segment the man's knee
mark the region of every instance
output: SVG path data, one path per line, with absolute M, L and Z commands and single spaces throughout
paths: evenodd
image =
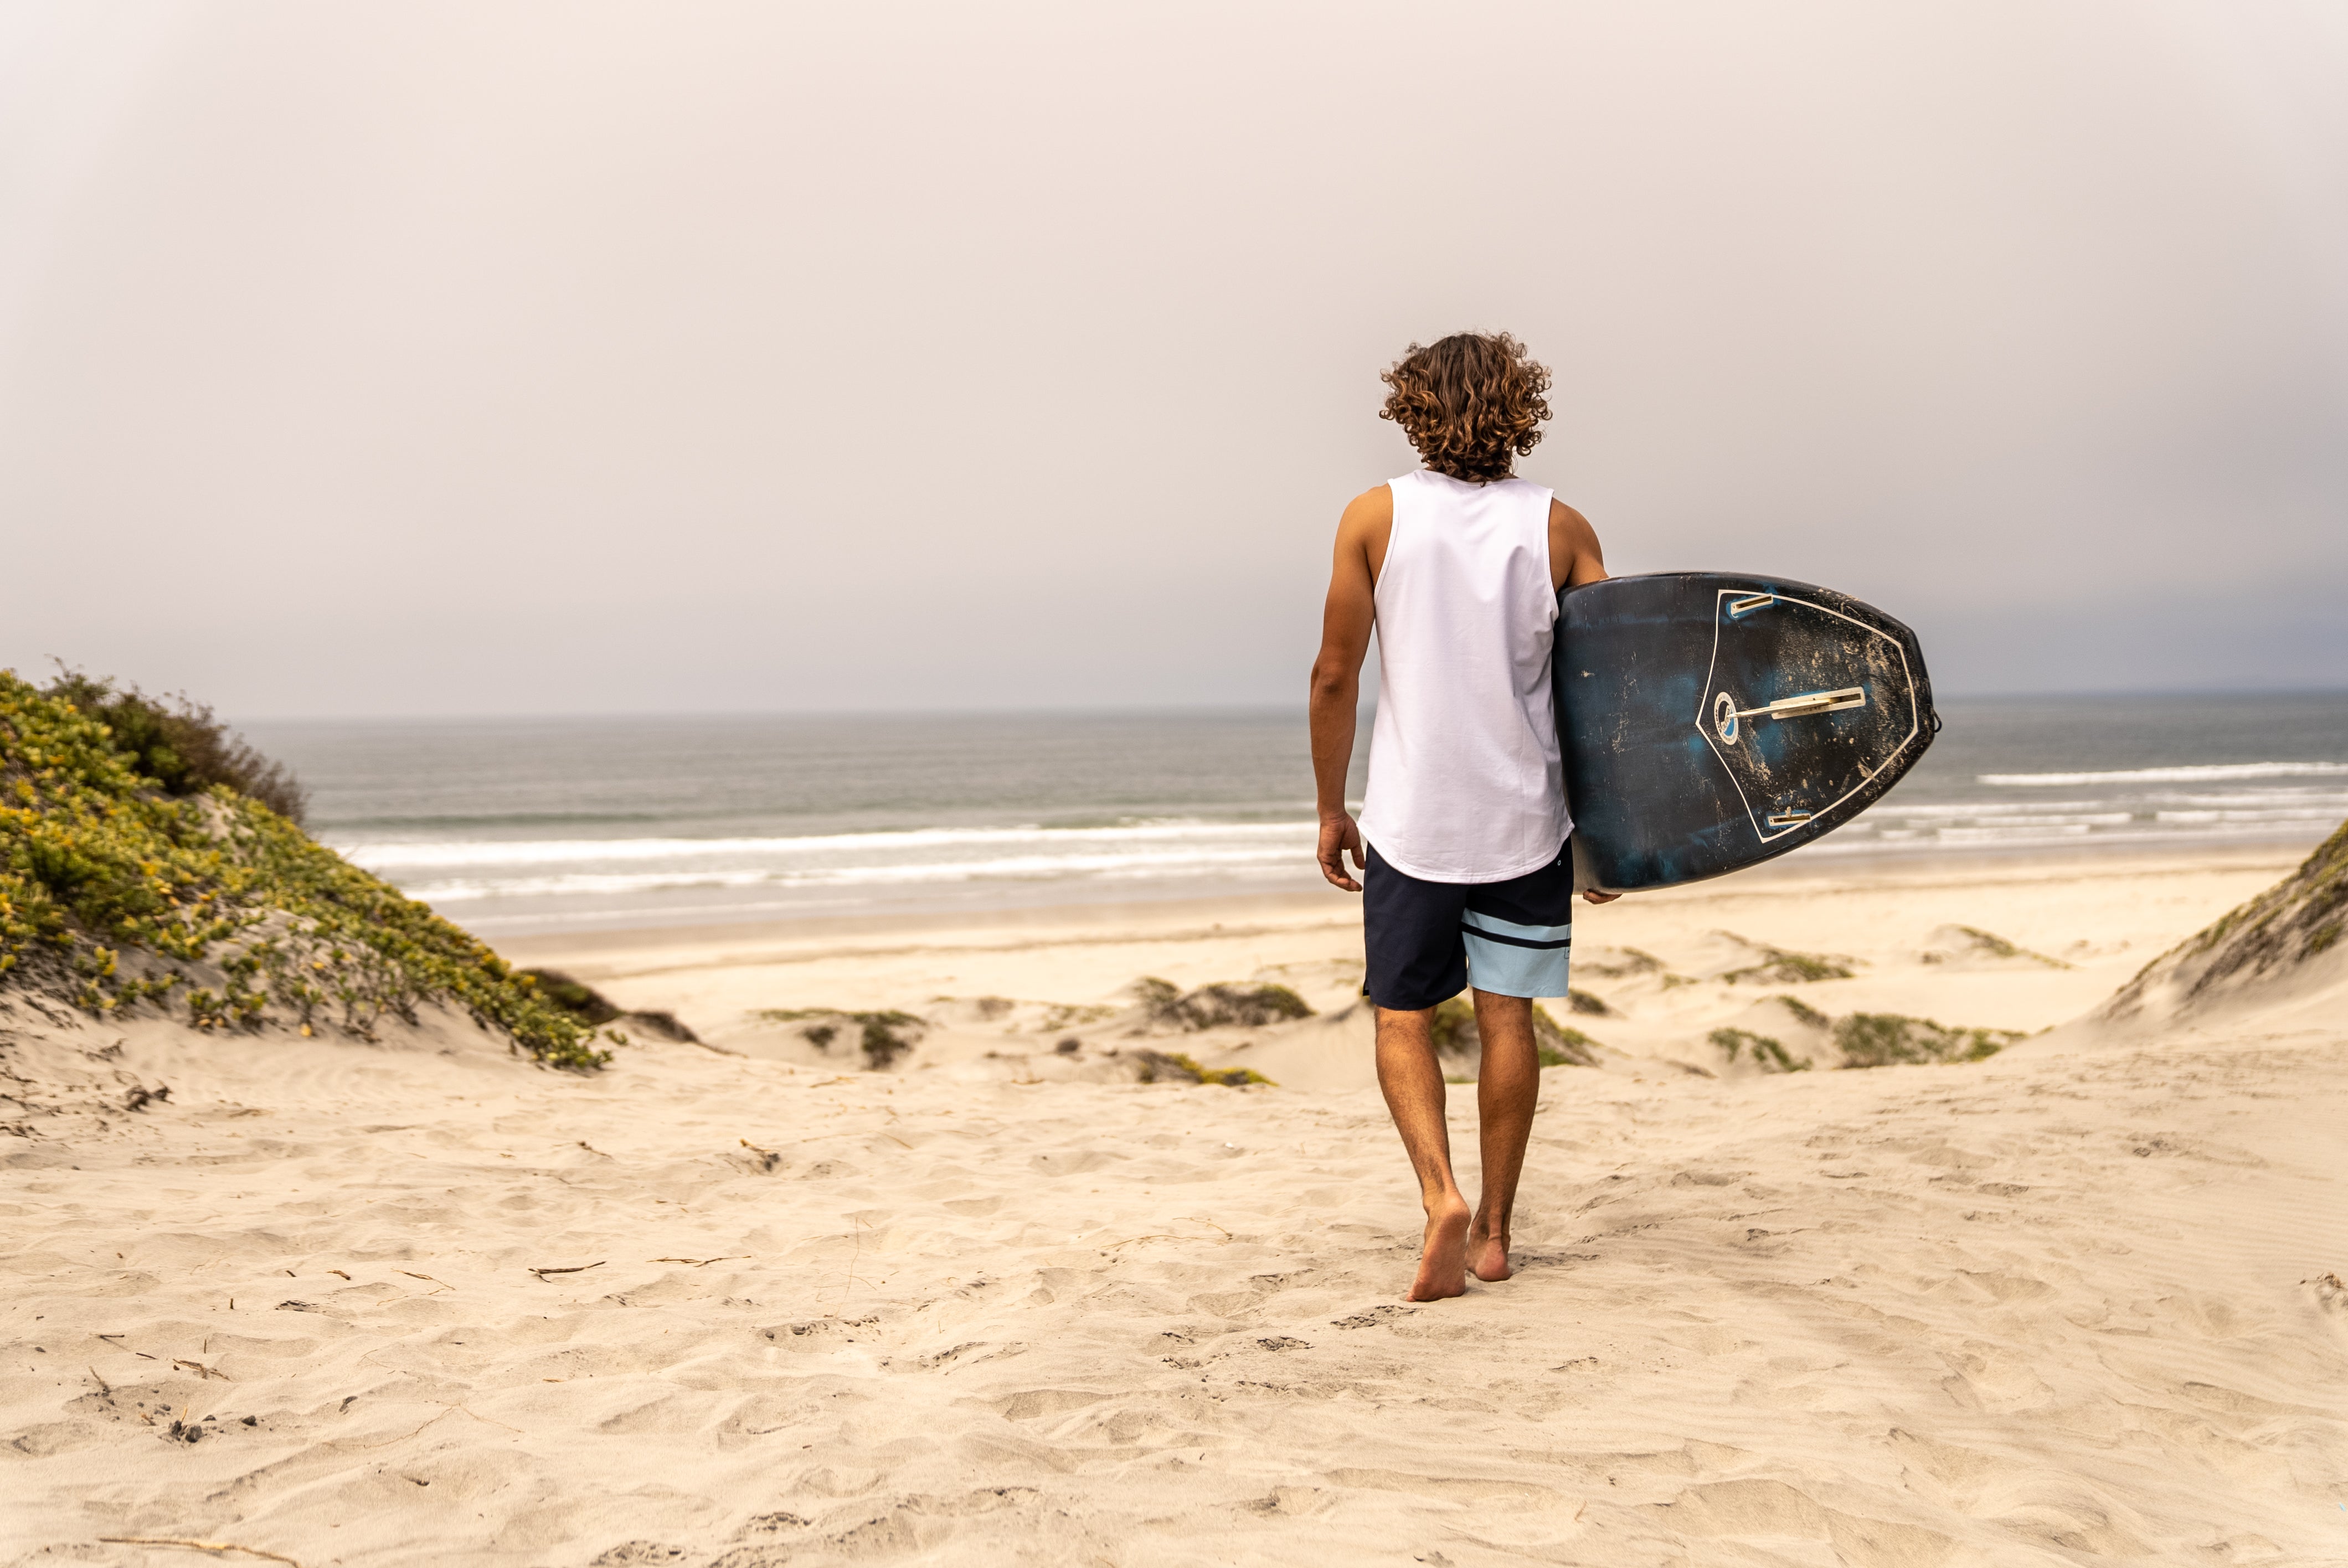
M 1375 1010 L 1376 1030 L 1380 1037 L 1431 1041 L 1434 1009 L 1395 1009 L 1378 1007 Z
M 1474 1004 L 1479 1018 L 1519 1018 L 1529 1023 L 1533 999 L 1499 993 L 1473 990 Z

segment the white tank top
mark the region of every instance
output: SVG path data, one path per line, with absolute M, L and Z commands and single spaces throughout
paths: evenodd
M 1391 481 L 1394 525 L 1374 593 L 1382 671 L 1361 830 L 1385 862 L 1421 880 L 1474 884 L 1508 880 L 1554 862 L 1570 831 L 1551 695 L 1551 649 L 1557 606 L 1548 547 L 1551 491 L 1517 477 L 1479 485 L 1422 470 Z

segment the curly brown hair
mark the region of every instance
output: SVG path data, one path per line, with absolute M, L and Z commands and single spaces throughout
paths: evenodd
M 1542 394 L 1551 385 L 1549 370 L 1530 359 L 1524 345 L 1509 334 L 1456 333 L 1427 346 L 1411 343 L 1404 358 L 1380 375 L 1390 390 L 1379 416 L 1398 423 L 1429 470 L 1479 483 L 1509 477 L 1515 455 L 1529 454 L 1542 437 L 1539 425 L 1551 415 Z

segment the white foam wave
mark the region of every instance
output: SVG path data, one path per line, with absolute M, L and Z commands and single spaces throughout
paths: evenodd
M 2192 792 L 2156 792 L 2139 797 L 2148 804 L 2159 806 L 2226 808 L 2257 806 L 2302 805 L 2338 813 L 2348 813 L 2348 791 L 2312 788 L 2281 787 L 2258 790 L 2236 790 L 2207 793 Z
M 1190 849 L 1179 854 L 1108 854 L 1006 856 L 968 861 L 931 861 L 819 868 L 561 874 L 551 876 L 454 879 L 418 884 L 406 888 L 410 896 L 434 905 L 509 897 L 620 897 L 669 889 L 769 886 L 787 888 L 881 886 L 992 880 L 1135 879 L 1312 869 L 1308 847 L 1302 845 L 1251 849 Z
M 1990 785 L 2033 787 L 2074 787 L 2107 784 L 2150 783 L 2194 783 L 2266 778 L 2348 775 L 2348 763 L 2319 762 L 2260 762 L 2245 764 L 2189 765 L 2113 771 L 2026 774 L 1987 774 L 1977 775 L 1977 782 Z
M 1797 850 L 1798 854 L 1838 856 L 1921 851 L 1988 852 L 2062 846 L 2179 845 L 2229 842 L 2302 841 L 2321 832 L 2321 822 L 2226 822 L 2164 825 L 2140 819 L 2128 827 L 2095 828 L 2083 826 L 2016 828 L 2003 825 L 1928 826 L 1879 829 L 1872 835 L 1841 831 Z
M 1916 819 L 1955 817 L 1984 817 L 2070 812 L 2087 812 L 2104 810 L 2110 803 L 2103 801 L 2032 801 L 2017 803 L 1908 803 L 1895 800 L 1884 803 L 1871 809 L 1878 814 Z
M 1901 820 L 1925 826 L 1942 822 L 1977 823 L 1997 826 L 2111 825 L 2136 821 L 2136 814 L 2127 810 L 2107 811 L 2079 810 L 2029 811 L 2013 807 L 1947 807 L 1910 809 L 1886 806 L 1880 814 L 1885 820 Z
M 2291 823 L 2304 822 L 2320 823 L 2333 821 L 2339 815 L 2336 810 L 2325 807 L 2293 806 L 2290 807 L 2187 810 L 2161 810 L 2155 815 L 2157 822 L 2185 825 L 2203 825 L 2216 823 Z
M 1021 845 L 1074 846 L 1088 844 L 1178 843 L 1216 839 L 1309 839 L 1314 830 L 1310 823 L 1212 823 L 1194 821 L 1157 821 L 1102 827 L 1058 828 L 1027 825 L 995 828 L 942 828 L 777 837 L 354 842 L 334 845 L 351 863 L 374 871 L 730 858 L 774 858 L 873 851 L 973 848 Z
M 2019 844 L 2086 836 L 2093 831 L 2087 824 L 2054 825 L 2020 828 L 2003 825 L 1990 827 L 1943 826 L 1935 830 L 1933 837 L 1942 844 Z

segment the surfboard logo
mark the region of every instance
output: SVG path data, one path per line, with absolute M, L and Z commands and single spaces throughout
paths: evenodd
M 1718 589 L 1710 665 L 1694 726 L 1733 784 L 1753 831 L 1765 845 L 1806 829 L 1824 830 L 1837 820 L 1835 812 L 1895 763 L 1924 729 L 1917 682 L 1901 642 L 1884 630 L 1824 604 L 1760 588 Z

